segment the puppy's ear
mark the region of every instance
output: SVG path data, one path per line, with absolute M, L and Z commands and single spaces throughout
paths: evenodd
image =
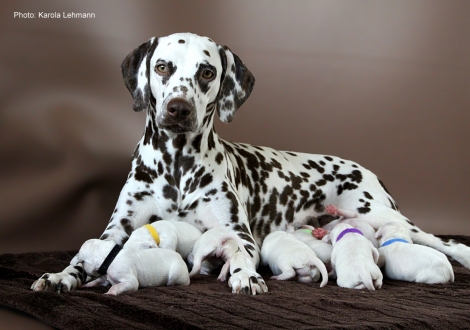
M 381 238 L 383 235 L 383 227 L 380 227 L 375 234 L 376 235 L 374 235 L 377 240 Z
M 147 42 L 142 44 L 129 54 L 124 60 L 121 65 L 122 74 L 126 86 L 133 98 L 133 107 L 134 111 L 141 111 L 148 108 L 151 96 L 152 98 L 150 87 L 150 60 L 159 41 L 154 37 Z
M 139 249 L 143 250 L 148 249 L 154 248 L 158 248 L 158 245 L 154 242 L 143 242 L 141 243 L 140 244 Z
M 222 71 L 220 89 L 217 98 L 217 104 L 218 114 L 221 121 L 227 123 L 231 122 L 236 112 L 249 96 L 253 89 L 255 81 L 254 77 L 237 55 L 231 52 L 229 48 L 225 46 L 219 46 L 219 52 L 222 63 Z

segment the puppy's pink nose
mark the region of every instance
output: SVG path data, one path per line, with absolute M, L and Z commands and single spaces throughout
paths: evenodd
M 183 120 L 189 116 L 191 114 L 192 110 L 192 105 L 187 101 L 183 99 L 177 98 L 175 98 L 170 101 L 167 105 L 167 110 L 168 114 L 178 120 Z

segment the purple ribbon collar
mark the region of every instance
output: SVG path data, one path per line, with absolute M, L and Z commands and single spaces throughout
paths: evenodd
M 358 229 L 354 228 L 348 228 L 344 230 L 338 235 L 338 236 L 336 240 L 337 243 L 345 234 L 352 233 L 356 233 L 362 235 L 364 234 Z

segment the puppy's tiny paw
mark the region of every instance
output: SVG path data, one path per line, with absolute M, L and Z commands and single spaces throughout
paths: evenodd
M 315 238 L 320 239 L 322 239 L 328 232 L 328 231 L 322 228 L 314 228 L 316 229 L 312 230 L 312 234 Z

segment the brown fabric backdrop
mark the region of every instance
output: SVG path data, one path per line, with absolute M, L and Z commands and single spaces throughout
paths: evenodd
M 144 127 L 144 114 L 131 111 L 131 99 L 120 77 L 120 63 L 129 52 L 150 37 L 185 31 L 206 35 L 229 47 L 245 62 L 257 79 L 254 92 L 230 125 L 217 124 L 218 133 L 224 138 L 288 150 L 336 155 L 359 162 L 379 175 L 396 199 L 403 213 L 425 230 L 438 234 L 469 234 L 467 205 L 469 193 L 470 83 L 470 5 L 468 1 L 288 1 L 205 1 L 3 1 L 1 8 L 0 94 L 0 252 L 76 250 L 85 239 L 101 236 L 129 170 L 131 155 Z M 15 12 L 88 12 L 97 15 L 91 19 L 22 19 L 13 17 Z

